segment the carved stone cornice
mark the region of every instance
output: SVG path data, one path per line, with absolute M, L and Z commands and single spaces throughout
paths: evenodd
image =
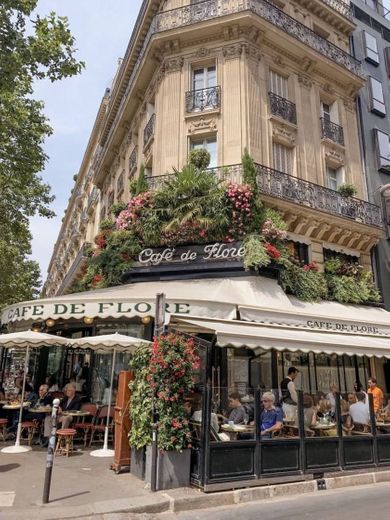
M 259 48 L 256 47 L 256 46 L 245 43 L 243 45 L 243 49 L 247 57 L 256 61 L 260 61 L 262 57 L 262 54 Z

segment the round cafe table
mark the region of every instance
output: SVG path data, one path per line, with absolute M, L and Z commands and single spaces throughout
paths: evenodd
M 3 409 L 8 410 L 19 410 L 20 408 L 20 403 L 16 404 L 5 404 L 3 407 Z M 23 408 L 27 408 L 30 407 L 31 403 L 29 402 L 24 402 L 23 404 Z
M 52 412 L 52 408 L 49 406 L 45 406 L 41 407 L 35 408 L 30 408 L 29 411 L 29 413 L 43 414 L 47 414 Z
M 81 417 L 85 417 L 90 415 L 90 412 L 84 411 L 73 411 L 69 410 L 71 411 L 66 411 L 62 412 L 62 415 L 65 416 Z

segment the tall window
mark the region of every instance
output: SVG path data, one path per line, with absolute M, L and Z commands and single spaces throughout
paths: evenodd
M 215 65 L 196 69 L 193 70 L 193 74 L 192 89 L 194 90 L 207 89 L 205 88 L 215 87 L 217 79 L 216 76 L 216 66 Z
M 207 138 L 196 140 L 191 141 L 190 146 L 191 150 L 200 149 L 205 149 L 209 152 L 210 156 L 210 162 L 209 167 L 214 168 L 218 166 L 217 142 L 217 137 L 211 137 Z
M 390 173 L 390 144 L 389 135 L 379 130 L 375 130 L 376 141 L 378 164 L 378 169 L 385 172 Z
M 293 153 L 294 153 L 293 149 L 278 143 L 273 143 L 273 161 L 274 169 L 293 176 Z
M 376 38 L 369 33 L 365 31 L 363 31 L 365 50 L 365 59 L 371 63 L 375 65 L 379 65 L 379 56 Z
M 270 91 L 275 94 L 286 99 L 288 99 L 288 79 L 273 71 L 270 71 Z
M 331 121 L 331 114 L 332 110 L 331 109 L 331 105 L 327 103 L 323 102 L 321 104 L 321 116 L 327 121 Z
M 328 166 L 327 165 L 326 172 L 326 184 L 328 188 L 337 191 L 338 186 L 342 183 L 342 172 L 340 168 L 339 169 L 335 169 Z
M 381 82 L 370 76 L 370 81 L 371 103 L 371 111 L 383 117 L 386 115 L 386 109 L 384 99 L 382 84 Z

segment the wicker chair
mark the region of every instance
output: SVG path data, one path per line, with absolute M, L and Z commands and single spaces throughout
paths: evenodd
M 82 422 L 79 422 L 72 425 L 73 428 L 81 433 L 81 437 L 83 438 L 84 448 L 87 444 L 88 433 L 90 433 L 96 417 L 98 413 L 98 406 L 93 403 L 86 403 L 82 405 L 81 410 L 83 412 L 87 412 L 91 415 L 84 417 Z
M 91 446 L 94 441 L 95 433 L 101 436 L 104 436 L 105 429 L 107 424 L 108 406 L 104 404 L 99 410 L 95 420 L 95 424 L 91 424 L 90 433 L 91 431 L 89 446 Z M 109 422 L 108 429 L 109 427 L 109 440 L 113 438 L 113 425 L 114 411 L 114 407 L 110 407 Z

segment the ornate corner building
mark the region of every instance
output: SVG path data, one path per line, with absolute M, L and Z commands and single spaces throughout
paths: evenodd
M 141 164 L 145 166 L 149 184 L 153 187 L 176 168 L 184 166 L 191 148 L 206 148 L 211 154 L 211 166 L 217 174 L 228 171 L 232 180 L 239 180 L 242 174 L 241 161 L 243 150 L 247 147 L 256 164 L 259 185 L 265 204 L 279 210 L 288 224 L 291 247 L 305 260 L 314 261 L 321 267 L 326 256 L 335 252 L 354 258 L 367 268 L 371 268 L 371 252 L 384 234 L 380 207 L 369 200 L 361 151 L 356 99 L 367 81 L 361 63 L 350 54 L 350 39 L 357 27 L 349 3 L 337 0 L 275 0 L 271 2 L 264 0 L 144 0 L 124 57 L 121 61 L 111 89 L 104 95 L 54 250 L 43 292 L 48 297 L 66 293 L 83 271 L 85 246 L 93 242 L 101 220 L 106 219 L 113 202 L 129 200 L 129 183 L 138 175 Z M 353 184 L 357 190 L 357 197 L 343 197 L 336 188 L 343 183 Z M 369 183 L 369 194 L 373 193 L 373 185 Z

